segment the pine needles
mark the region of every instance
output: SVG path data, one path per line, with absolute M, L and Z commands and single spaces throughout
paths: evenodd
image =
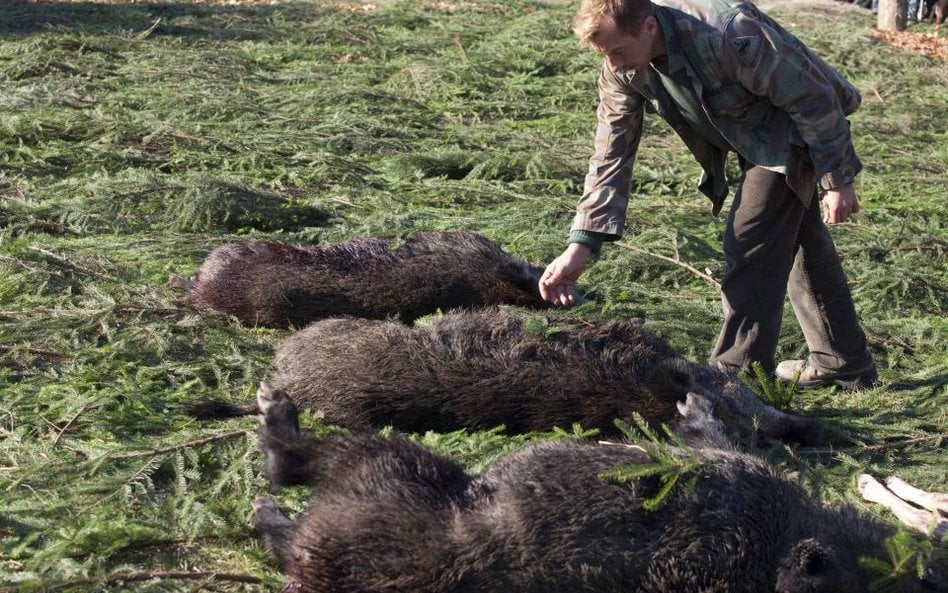
M 799 377 L 795 377 L 790 382 L 786 383 L 769 375 L 763 368 L 761 364 L 755 361 L 751 366 L 751 374 L 744 372 L 740 373 L 739 378 L 749 387 L 765 402 L 778 409 L 785 410 L 792 410 L 798 392 L 797 388 Z
M 642 448 L 653 461 L 619 467 L 601 474 L 599 478 L 622 483 L 641 478 L 654 477 L 658 479 L 660 485 L 655 495 L 642 501 L 642 507 L 647 510 L 654 510 L 664 504 L 676 486 L 680 487 L 682 496 L 686 496 L 693 492 L 698 479 L 709 463 L 703 459 L 673 431 L 666 425 L 661 426 L 665 440 L 655 432 L 639 414 L 633 414 L 634 428 L 619 419 L 616 420 L 616 425 L 631 443 Z
M 930 541 L 923 540 L 906 531 L 900 531 L 886 540 L 887 559 L 873 557 L 860 559 L 860 563 L 866 571 L 872 575 L 870 591 L 874 593 L 896 593 L 907 590 L 912 586 L 913 579 L 925 578 L 930 576 L 928 572 L 932 566 L 942 570 L 948 567 L 948 547 L 935 545 Z
M 273 346 L 286 332 L 240 327 L 225 317 L 200 315 L 178 305 L 167 274 L 190 275 L 213 247 L 244 235 L 323 244 L 366 235 L 401 236 L 418 229 L 477 230 L 534 262 L 550 261 L 562 249 L 591 151 L 599 58 L 578 48 L 569 30 L 571 6 L 547 3 L 470 1 L 451 11 L 437 3 L 403 0 L 368 11 L 340 10 L 327 1 L 265 5 L 170 3 L 39 3 L 17 0 L 4 4 L 0 33 L 0 589 L 184 591 L 207 586 L 222 590 L 277 589 L 280 575 L 249 529 L 250 501 L 264 489 L 251 418 L 199 426 L 181 413 L 184 402 L 203 397 L 248 399 L 272 362 Z M 757 378 L 771 402 L 827 417 L 868 445 L 832 459 L 778 455 L 782 468 L 801 471 L 824 492 L 847 497 L 850 463 L 901 475 L 923 487 L 944 490 L 946 457 L 937 435 L 948 433 L 945 342 L 948 335 L 948 258 L 943 209 L 948 177 L 948 84 L 941 64 L 874 43 L 864 31 L 871 19 L 798 11 L 790 15 L 798 33 L 859 85 L 865 104 L 852 118 L 854 139 L 866 165 L 859 182 L 862 210 L 854 223 L 833 229 L 885 386 L 845 396 L 831 389 L 797 394 Z M 607 246 L 582 279 L 585 305 L 530 322 L 542 332 L 562 322 L 641 316 L 691 359 L 706 360 L 720 323 L 719 295 L 714 285 L 681 264 L 720 280 L 720 223 L 694 188 L 699 170 L 672 131 L 652 116 L 640 151 L 625 243 L 639 251 Z M 562 427 L 549 433 L 511 437 L 495 432 L 417 435 L 422 442 L 462 461 L 472 471 L 533 439 L 590 437 L 579 427 Z M 658 464 L 641 470 L 676 493 L 703 471 L 698 461 L 665 456 L 665 435 L 636 433 Z M 806 348 L 788 307 L 778 356 L 798 359 Z M 291 490 L 280 494 L 290 508 L 302 509 L 307 493 Z M 305 416 L 308 426 L 329 432 L 317 416 Z

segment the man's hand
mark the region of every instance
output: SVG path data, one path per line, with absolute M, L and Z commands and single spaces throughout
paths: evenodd
M 858 200 L 853 184 L 848 184 L 831 190 L 827 190 L 822 199 L 823 218 L 824 222 L 830 225 L 841 223 L 845 221 L 851 213 L 859 212 Z
M 564 307 L 570 307 L 577 303 L 578 297 L 576 282 L 586 267 L 587 260 L 591 252 L 591 248 L 579 243 L 571 243 L 561 255 L 548 265 L 539 282 L 539 290 L 542 297 L 550 303 Z

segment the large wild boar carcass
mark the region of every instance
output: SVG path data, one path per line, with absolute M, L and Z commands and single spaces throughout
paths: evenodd
M 396 318 L 406 323 L 439 310 L 506 304 L 545 309 L 549 305 L 539 296 L 538 281 L 543 269 L 505 251 L 496 243 L 476 233 L 460 232 L 418 232 L 399 245 L 390 239 L 364 238 L 329 246 L 297 246 L 271 241 L 248 241 L 225 244 L 212 251 L 196 274 L 188 280 L 173 274 L 169 282 L 187 290 L 181 301 L 200 310 L 229 313 L 244 324 L 277 327 L 302 326 L 312 321 L 334 316 L 350 316 L 379 319 Z
M 705 398 L 692 392 L 679 407 L 683 416 L 678 427 L 690 447 L 680 454 L 699 460 L 694 488 L 675 487 L 655 510 L 644 511 L 642 502 L 658 493 L 659 481 L 650 477 L 621 482 L 605 477 L 614 468 L 653 462 L 645 451 L 635 447 L 563 440 L 533 444 L 490 465 L 474 478 L 448 459 L 425 450 L 407 438 L 351 435 L 317 438 L 300 432 L 295 406 L 285 393 L 263 385 L 257 397 L 263 425 L 260 434 L 268 474 L 273 485 L 310 485 L 314 492 L 307 511 L 294 522 L 284 516 L 272 500 L 261 498 L 254 503 L 258 531 L 292 580 L 287 590 L 309 593 L 403 592 L 408 593 L 546 593 L 592 591 L 603 593 L 862 593 L 868 590 L 867 576 L 860 570 L 859 557 L 882 553 L 889 529 L 848 507 L 826 508 L 812 501 L 794 482 L 780 476 L 762 459 L 736 451 L 725 440 Z
M 713 401 L 714 413 L 735 435 L 813 444 L 823 440 L 824 431 L 821 422 L 767 405 L 731 373 L 685 360 L 662 337 L 644 327 L 638 319 L 598 323 L 574 322 L 555 332 L 529 328 L 520 318 L 498 309 L 448 313 L 426 328 L 411 328 L 395 322 L 358 319 L 333 319 L 317 322 L 287 338 L 277 347 L 271 383 L 287 392 L 303 408 L 321 412 L 329 423 L 360 429 L 389 426 L 405 432 L 490 429 L 503 424 L 510 433 L 551 430 L 555 426 L 568 429 L 575 423 L 601 430 L 606 437 L 617 434 L 615 418 L 628 420 L 634 411 L 655 425 L 675 418 L 676 404 L 693 390 Z M 192 407 L 192 414 L 206 418 L 255 413 L 255 406 L 240 407 L 211 400 Z

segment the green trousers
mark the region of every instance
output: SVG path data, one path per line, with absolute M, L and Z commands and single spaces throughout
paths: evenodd
M 819 199 L 814 198 L 808 207 L 790 190 L 783 175 L 752 165 L 747 165 L 728 217 L 723 242 L 726 266 L 721 288 L 724 313 L 724 323 L 710 359 L 711 363 L 734 369 L 746 369 L 755 360 L 770 374 L 775 368 L 775 353 L 780 331 L 785 296 L 789 296 L 796 317 L 807 343 L 810 364 L 823 371 L 843 371 L 866 368 L 871 360 L 840 261 L 830 234 L 822 219 Z

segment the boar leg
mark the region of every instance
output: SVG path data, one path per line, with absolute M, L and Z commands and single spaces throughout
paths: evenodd
M 196 283 L 193 276 L 187 279 L 177 274 L 173 273 L 169 275 L 168 284 L 173 287 L 190 291 L 196 286 Z
M 691 445 L 713 445 L 728 449 L 731 445 L 730 440 L 725 436 L 724 427 L 720 419 L 714 416 L 712 402 L 707 398 L 694 392 L 688 392 L 684 402 L 678 401 L 676 406 L 681 417 L 673 425 L 677 433 L 687 442 Z
M 266 549 L 278 557 L 285 567 L 285 556 L 291 548 L 291 538 L 296 526 L 279 509 L 276 503 L 272 499 L 264 497 L 257 497 L 253 504 L 255 527 L 260 536 Z
M 906 501 L 936 513 L 948 514 L 948 495 L 940 493 L 932 493 L 921 490 L 912 486 L 906 482 L 895 476 L 889 476 L 885 482 L 887 488 L 900 498 Z
M 864 500 L 882 505 L 888 509 L 904 524 L 922 533 L 927 534 L 931 533 L 939 538 L 948 533 L 948 521 L 942 519 L 935 513 L 913 506 L 897 496 L 868 474 L 863 474 L 858 477 L 857 486 Z
M 272 386 L 266 382 L 261 382 L 257 395 L 257 402 L 260 413 L 261 427 L 259 431 L 260 447 L 266 458 L 266 473 L 272 486 L 301 485 L 310 483 L 311 464 L 316 456 L 316 444 L 314 438 L 300 434 L 297 407 L 285 392 Z

